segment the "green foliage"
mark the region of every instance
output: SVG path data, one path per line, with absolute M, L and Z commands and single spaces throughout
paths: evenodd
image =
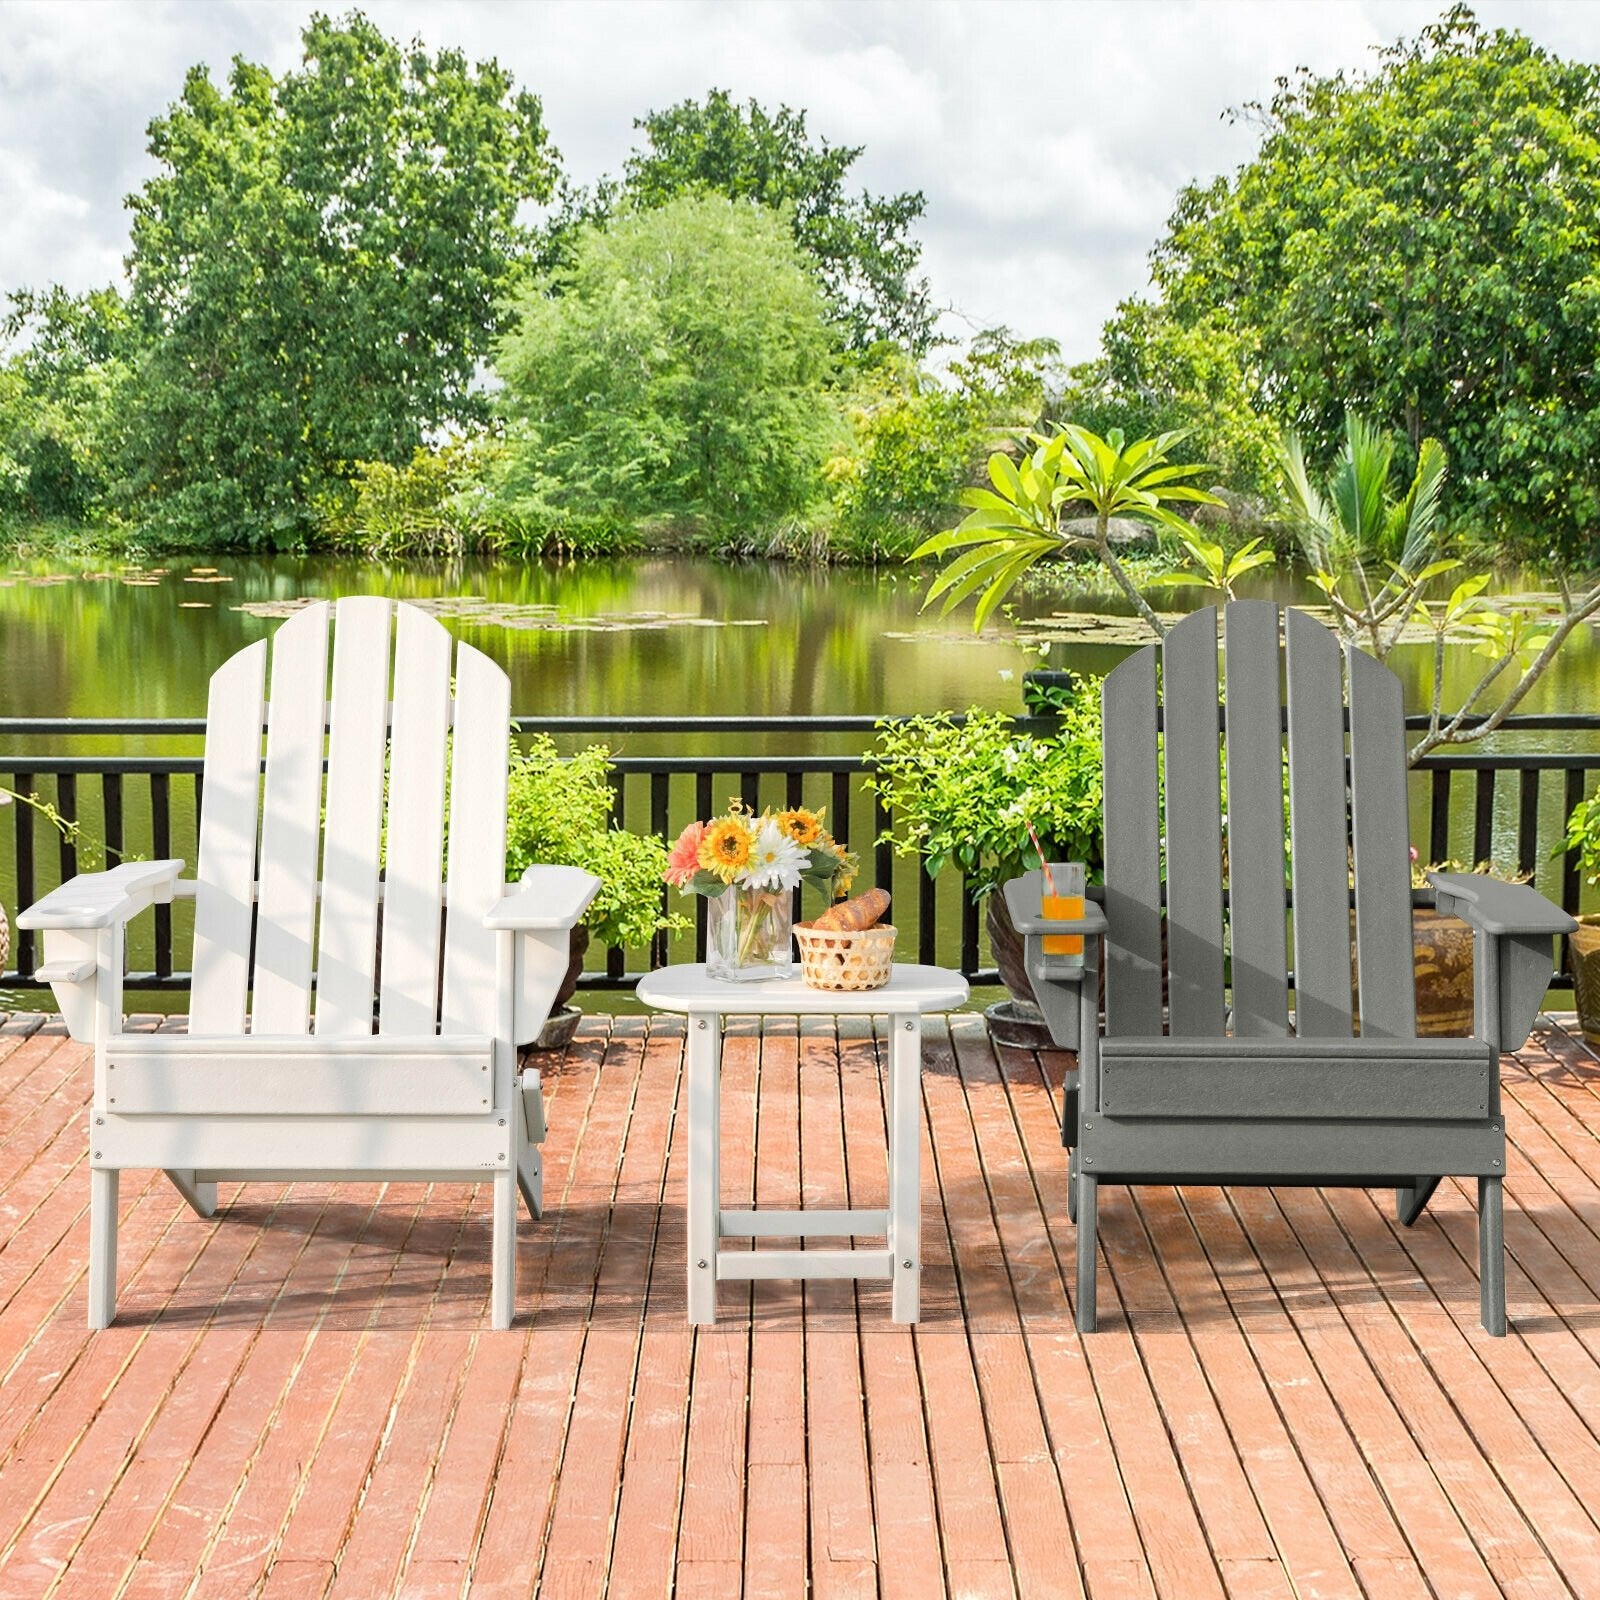
M 1273 563 L 1276 558 L 1273 550 L 1260 548 L 1263 542 L 1259 537 L 1251 538 L 1230 552 L 1223 544 L 1210 542 L 1196 532 L 1180 536 L 1180 542 L 1188 557 L 1185 569 L 1175 573 L 1164 573 L 1147 580 L 1149 584 L 1161 586 L 1194 586 L 1217 591 L 1229 602 L 1237 597 L 1237 586 L 1240 579 L 1249 572 Z
M 75 522 L 100 521 L 105 517 L 125 420 L 130 328 L 126 306 L 114 289 L 74 296 L 54 285 L 44 292 L 16 291 L 9 296 L 9 312 L 0 322 L 0 338 L 15 346 L 15 353 L 0 363 L 0 514 Z
M 1323 483 L 1312 481 L 1298 435 L 1286 435 L 1283 456 L 1283 491 L 1312 579 L 1326 594 L 1342 632 L 1382 660 L 1412 618 L 1428 583 L 1462 564 L 1454 559 L 1434 560 L 1439 543 L 1441 498 L 1447 471 L 1446 453 L 1435 439 L 1423 439 L 1416 454 L 1416 469 L 1408 487 L 1398 496 L 1392 491 L 1396 441 L 1353 412 L 1346 415 L 1343 441 Z
M 1251 337 L 1218 315 L 1187 324 L 1175 318 L 1163 307 L 1135 299 L 1124 303 L 1102 332 L 1102 356 L 1073 370 L 1059 405 L 1061 414 L 1071 414 L 1079 424 L 1103 435 L 1115 427 L 1131 438 L 1183 431 L 1186 437 L 1174 448 L 1172 460 L 1181 463 L 1212 462 L 1219 479 L 1239 493 L 1259 498 L 1272 496 L 1277 482 L 1279 427 L 1264 411 Z
M 600 745 L 589 746 L 563 761 L 548 736 L 535 735 L 523 751 L 513 744 L 509 777 L 506 876 L 513 883 L 530 865 L 576 865 L 599 876 L 603 886 L 582 920 L 592 936 L 607 944 L 630 948 L 646 946 L 657 931 L 682 931 L 687 921 L 662 911 L 662 876 L 669 857 L 664 843 L 653 835 L 640 835 L 610 826 L 612 795 L 609 780 L 609 749 Z
M 397 468 L 383 461 L 356 462 L 351 484 L 341 487 L 322 509 L 322 531 L 330 543 L 381 558 L 449 556 L 476 549 L 496 549 L 515 541 L 517 530 L 502 521 L 484 480 L 498 451 L 494 441 L 481 435 L 452 440 L 438 448 L 418 446 L 408 464 Z
M 931 533 L 949 526 L 956 497 L 974 478 L 997 435 L 1017 432 L 1038 422 L 1057 346 L 1050 340 L 1019 341 L 1005 328 L 979 333 L 964 357 L 949 363 L 949 383 L 935 383 L 908 361 L 885 363 L 869 370 L 846 410 L 852 434 L 849 445 L 838 448 L 823 469 L 834 490 L 834 547 L 858 559 L 902 558 Z
M 966 874 L 974 894 L 986 894 L 1024 870 L 1034 855 L 1027 829 L 1031 821 L 1051 856 L 1097 864 L 1101 858 L 1102 797 L 1100 712 L 1097 683 L 1057 694 L 1060 733 L 1046 739 L 1016 732 L 1008 715 L 971 708 L 960 722 L 946 714 L 880 723 L 869 785 L 892 815 L 888 838 L 899 854 L 921 856 L 931 877 L 951 864 Z
M 160 169 L 132 199 L 131 302 L 145 346 L 127 393 L 131 506 L 168 543 L 198 547 L 287 543 L 309 530 L 313 504 L 358 461 L 404 464 L 427 432 L 477 416 L 483 401 L 469 386 L 501 320 L 501 301 L 524 236 L 515 219 L 519 205 L 551 193 L 553 164 L 537 102 L 492 61 L 472 67 L 459 52 L 397 46 L 357 12 L 338 24 L 315 13 L 304 30 L 304 66 L 280 77 L 237 57 L 223 89 L 200 66 L 190 70 L 180 100 L 150 125 L 149 149 Z
M 1460 5 L 1414 40 L 1391 47 L 1371 76 L 1301 74 L 1282 82 L 1270 104 L 1245 108 L 1266 130 L 1258 155 L 1231 177 L 1184 189 L 1152 264 L 1169 317 L 1186 329 L 1233 328 L 1243 340 L 1241 364 L 1276 416 L 1305 435 L 1315 452 L 1333 448 L 1348 404 L 1406 436 L 1410 452 L 1435 436 L 1455 464 L 1455 516 L 1496 544 L 1568 562 L 1591 563 L 1600 553 L 1600 482 L 1593 470 L 1600 443 L 1600 128 L 1600 66 L 1560 60 L 1517 32 L 1483 31 Z
M 843 344 L 854 351 L 867 351 L 884 341 L 920 357 L 932 344 L 934 315 L 925 279 L 915 276 L 921 248 L 908 234 L 926 206 L 921 193 L 847 195 L 844 183 L 862 148 L 837 146 L 808 136 L 805 113 L 782 107 L 773 115 L 752 100 L 739 107 L 725 90 L 712 89 L 702 104 L 690 99 L 635 121 L 646 142 L 629 156 L 620 182 L 603 182 L 591 197 L 570 192 L 546 243 L 550 266 L 569 257 L 582 223 L 605 223 L 615 211 L 662 206 L 684 195 L 709 192 L 779 210 L 788 217 L 794 240 L 814 270 Z
M 993 487 L 965 490 L 960 499 L 971 511 L 956 530 L 930 538 L 914 555 L 953 555 L 929 587 L 924 606 L 943 596 L 942 615 L 976 593 L 975 632 L 1026 570 L 1043 558 L 1071 550 L 1093 550 L 1157 635 L 1165 630 L 1123 571 L 1110 543 L 1110 520 L 1121 517 L 1188 536 L 1191 527 L 1170 508 L 1176 503 L 1217 503 L 1216 497 L 1193 486 L 1191 480 L 1207 471 L 1204 465 L 1173 463 L 1172 452 L 1182 434 L 1165 434 L 1126 445 L 1120 432 L 1104 438 L 1070 423 L 1052 436 L 1029 434 L 1033 451 L 1018 464 L 1004 451 L 989 456 L 988 470 Z M 1082 509 L 1093 518 L 1093 533 L 1075 533 L 1065 524 Z
M 823 388 L 832 359 L 820 299 L 799 259 L 782 217 L 746 202 L 695 194 L 583 230 L 569 272 L 532 283 L 515 301 L 516 326 L 498 346 L 496 361 L 510 423 L 497 487 L 513 514 L 535 527 L 575 523 L 631 529 L 648 515 L 712 532 L 763 533 L 803 510 L 818 492 L 820 461 L 835 415 Z
M 1569 817 L 1565 836 L 1562 844 L 1555 853 L 1561 855 L 1577 851 L 1580 869 L 1591 886 L 1600 884 L 1600 791 L 1580 801 L 1574 808 Z

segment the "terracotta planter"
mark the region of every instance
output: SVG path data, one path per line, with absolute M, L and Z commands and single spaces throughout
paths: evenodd
M 1590 1045 L 1600 1045 L 1600 917 L 1590 916 L 1579 918 L 1579 925 L 1568 937 L 1568 965 L 1573 978 L 1575 1002 L 1583 1037 Z

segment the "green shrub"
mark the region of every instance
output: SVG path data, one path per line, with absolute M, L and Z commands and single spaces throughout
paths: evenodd
M 876 770 L 867 783 L 889 810 L 892 824 L 886 835 L 899 854 L 921 856 L 931 877 L 951 863 L 966 874 L 975 895 L 986 894 L 1026 869 L 1036 857 L 1027 831 L 1030 821 L 1052 857 L 1100 865 L 1102 819 L 1101 738 L 1098 682 L 1058 693 L 1059 732 L 1046 738 L 1017 732 L 1009 715 L 971 708 L 960 723 L 947 714 L 881 723 L 874 751 Z
M 573 865 L 597 874 L 603 886 L 584 917 L 584 926 L 600 942 L 629 949 L 646 946 L 657 931 L 680 931 L 688 926 L 686 919 L 663 912 L 663 878 L 668 856 L 666 845 L 654 835 L 641 835 L 610 826 L 612 795 L 609 779 L 609 749 L 592 744 L 563 761 L 549 736 L 534 735 L 525 751 L 513 746 L 509 776 L 506 875 L 513 882 L 531 865 Z

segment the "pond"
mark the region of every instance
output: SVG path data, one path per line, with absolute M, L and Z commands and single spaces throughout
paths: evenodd
M 1018 710 L 1021 672 L 1039 665 L 1103 674 L 1128 647 L 1067 638 L 1041 655 L 1009 622 L 972 635 L 968 608 L 947 620 L 919 610 L 925 574 L 901 569 L 814 569 L 681 558 L 522 564 L 473 559 L 447 565 L 392 566 L 339 558 L 282 556 L 183 562 L 139 572 L 88 565 L 70 571 L 40 563 L 0 571 L 0 716 L 203 716 L 207 677 L 235 649 L 272 631 L 286 606 L 305 598 L 370 593 L 455 602 L 447 626 L 503 664 L 512 678 L 514 710 L 528 715 L 725 715 L 773 719 L 771 734 L 740 736 L 744 748 L 793 748 L 788 718 L 810 715 L 908 713 L 979 706 Z M 1528 711 L 1588 711 L 1600 700 L 1600 643 L 1586 627 L 1522 708 Z M 1036 638 L 1034 623 L 1062 611 L 1126 612 L 1118 596 L 1059 584 L 1022 595 L 1016 608 L 1024 637 Z M 1408 709 L 1421 709 L 1430 653 L 1416 645 L 1390 657 L 1407 684 Z M 1449 651 L 1446 704 L 1453 704 L 1482 667 L 1464 648 Z M 1305 603 L 1316 592 L 1286 574 L 1268 574 L 1252 592 Z M 1161 603 L 1182 610 L 1206 602 L 1201 590 L 1178 589 Z

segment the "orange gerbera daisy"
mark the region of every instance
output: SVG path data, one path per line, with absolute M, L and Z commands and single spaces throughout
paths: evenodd
M 804 847 L 816 843 L 823 833 L 823 808 L 815 811 L 803 807 L 778 812 L 776 819 L 779 829 L 796 843 Z
M 700 865 L 729 884 L 749 862 L 753 841 L 751 833 L 743 820 L 735 817 L 726 817 L 713 822 L 707 829 L 700 843 L 698 857 Z

